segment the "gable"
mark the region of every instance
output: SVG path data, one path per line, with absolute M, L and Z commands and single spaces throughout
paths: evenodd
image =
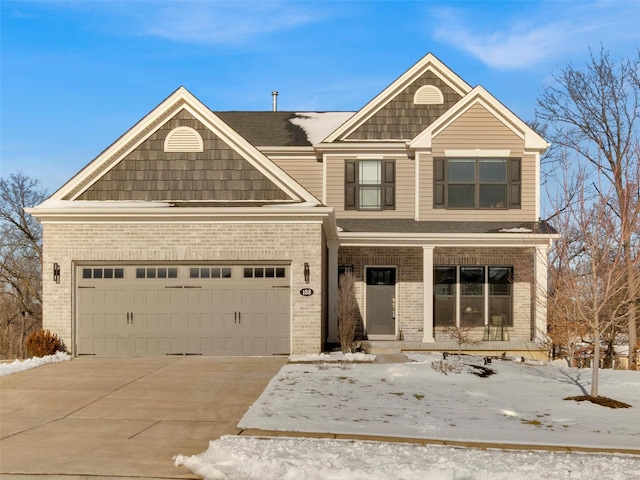
M 402 141 L 410 140 L 438 119 L 452 106 L 472 90 L 469 85 L 433 55 L 430 52 L 373 99 L 352 117 L 325 139 L 326 143 L 346 141 Z M 423 93 L 430 92 L 425 96 L 416 92 L 430 84 L 430 89 L 425 89 Z M 432 101 L 437 98 L 437 102 Z
M 433 135 L 432 144 L 434 154 L 440 154 L 441 150 L 449 148 L 462 149 L 509 149 L 514 153 L 523 151 L 523 135 L 518 135 L 494 115 L 483 105 L 476 103 L 444 128 Z
M 291 198 L 226 142 L 187 111 L 182 109 L 76 198 L 80 200 L 168 201 L 257 201 L 290 200 Z M 175 128 L 189 127 L 199 134 L 203 142 L 202 151 L 165 151 L 165 142 L 168 136 Z
M 249 207 L 253 202 L 309 203 L 318 204 L 312 195 L 249 142 L 230 127 L 184 88 L 181 87 L 172 94 L 52 195 L 51 200 L 191 202 L 242 202 Z M 178 132 L 177 142 L 170 140 Z
M 413 149 L 431 149 L 439 135 L 441 143 L 447 135 L 454 135 L 458 132 L 456 143 L 474 144 L 474 148 L 479 148 L 478 143 L 483 144 L 485 148 L 489 148 L 487 144 L 492 142 L 503 145 L 497 148 L 506 148 L 506 144 L 495 141 L 502 134 L 504 142 L 513 144 L 518 142 L 518 147 L 526 151 L 541 153 L 548 147 L 548 143 L 530 127 L 505 107 L 481 86 L 477 86 L 452 107 L 432 124 L 410 141 L 409 147 Z M 465 148 L 463 145 L 455 148 Z
M 436 120 L 463 97 L 430 69 L 401 91 L 374 114 L 342 140 L 401 140 L 412 139 Z M 443 103 L 415 103 L 416 92 L 424 86 L 433 86 L 442 93 Z

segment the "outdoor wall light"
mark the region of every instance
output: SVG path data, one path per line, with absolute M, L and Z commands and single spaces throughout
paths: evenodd
M 53 279 L 55 283 L 59 284 L 60 282 L 60 266 L 58 263 L 54 263 L 53 266 Z
M 306 262 L 304 264 L 304 275 L 305 283 L 309 283 L 310 279 L 310 269 L 309 264 L 310 263 Z

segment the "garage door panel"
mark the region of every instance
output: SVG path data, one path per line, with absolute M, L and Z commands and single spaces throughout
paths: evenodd
M 285 354 L 289 352 L 290 310 L 290 291 L 287 278 L 247 278 L 240 267 L 145 267 L 125 266 L 119 268 L 124 272 L 118 280 L 104 277 L 80 278 L 77 290 L 77 332 L 76 339 L 79 353 L 112 356 L 126 355 L 145 356 L 172 354 L 253 355 Z M 161 268 L 165 273 L 171 269 L 179 273 L 171 278 L 160 278 Z M 100 267 L 78 267 L 79 278 L 83 270 L 100 271 Z M 195 278 L 189 274 L 193 271 L 203 276 Z
M 157 315 L 158 323 L 158 330 L 169 330 L 170 326 L 170 323 L 169 314 L 165 313 L 160 313 Z

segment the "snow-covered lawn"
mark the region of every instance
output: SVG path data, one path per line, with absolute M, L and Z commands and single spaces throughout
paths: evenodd
M 0 377 L 3 376 L 27 370 L 51 363 L 56 363 L 71 360 L 72 357 L 69 354 L 61 352 L 57 352 L 56 354 L 42 357 L 33 357 L 29 359 L 20 361 L 21 360 L 16 360 L 11 363 L 0 363 Z
M 443 359 L 440 355 L 412 354 L 408 363 L 339 363 L 323 362 L 285 365 L 238 424 L 240 428 L 300 432 L 321 432 L 515 444 L 626 448 L 637 448 L 640 443 L 640 372 L 600 370 L 599 394 L 633 405 L 625 409 L 612 409 L 587 402 L 568 401 L 563 398 L 589 393 L 591 370 L 568 368 L 560 364 L 542 365 L 496 360 L 484 367 L 482 358 L 465 357 L 459 372 L 440 373 L 431 366 Z M 423 479 L 501 479 L 592 478 L 619 480 L 637 479 L 640 471 L 640 456 L 541 452 L 511 452 L 418 445 L 283 438 L 265 440 L 242 437 L 224 437 L 211 443 L 207 452 L 191 457 L 177 456 L 176 462 L 209 479 Z M 454 367 L 458 359 L 454 354 L 446 361 Z

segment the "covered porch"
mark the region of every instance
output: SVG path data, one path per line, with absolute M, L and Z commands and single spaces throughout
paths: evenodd
M 337 220 L 342 229 L 337 240 L 328 244 L 328 279 L 329 293 L 328 344 L 338 344 L 337 298 L 339 274 L 347 269 L 354 273 L 360 317 L 356 341 L 368 343 L 374 352 L 425 351 L 458 351 L 458 344 L 451 336 L 451 329 L 470 327 L 468 332 L 473 341 L 462 345 L 463 350 L 483 355 L 497 356 L 505 352 L 512 356 L 538 357 L 545 350 L 546 328 L 546 300 L 547 252 L 554 232 L 540 229 L 537 223 L 533 228 L 497 226 L 485 223 L 465 224 L 466 232 L 461 232 L 462 225 L 432 225 L 452 222 L 405 222 L 405 232 L 377 231 L 355 231 L 354 227 L 365 227 L 367 222 Z M 382 309 L 374 284 L 379 282 L 372 273 L 383 269 L 390 294 L 386 330 L 379 330 L 375 316 Z M 451 282 L 448 311 L 444 312 L 443 303 L 436 293 L 443 286 L 439 270 L 448 269 L 458 277 Z M 469 322 L 468 291 L 466 270 L 474 270 L 479 278 L 473 312 L 473 320 Z M 509 285 L 500 287 L 492 284 L 498 270 L 509 272 Z M 454 228 L 454 232 L 430 231 L 445 228 Z M 509 295 L 504 298 L 493 298 L 494 294 Z M 500 301 L 509 310 L 499 310 Z M 382 231 L 381 222 L 377 221 L 377 228 Z M 378 303 L 371 303 L 374 296 Z

